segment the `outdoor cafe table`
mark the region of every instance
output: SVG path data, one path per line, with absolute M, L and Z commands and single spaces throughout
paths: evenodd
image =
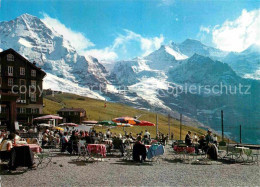
M 175 145 L 174 147 L 174 151 L 176 151 L 178 153 L 182 152 L 193 153 L 195 152 L 195 147 L 184 145 Z
M 245 147 L 235 147 L 236 151 L 240 153 L 238 154 L 240 154 L 238 158 L 240 157 L 241 158 L 244 160 L 243 158 L 243 154 L 244 154 L 248 155 L 251 150 L 249 148 Z
M 27 146 L 29 146 L 29 148 L 30 148 L 32 152 L 36 153 L 40 153 L 42 150 L 42 149 L 39 145 L 35 144 L 17 144 L 13 147 Z
M 95 153 L 95 154 L 99 153 L 104 157 L 106 157 L 106 148 L 105 144 L 88 144 L 87 147 L 88 152 L 91 153 Z

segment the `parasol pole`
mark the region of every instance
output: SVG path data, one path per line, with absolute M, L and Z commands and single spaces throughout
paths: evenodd
M 158 114 L 156 114 L 156 137 L 158 133 Z
M 168 114 L 168 136 L 170 136 L 170 114 Z
M 182 128 L 182 114 L 180 112 L 180 139 L 181 141 Z

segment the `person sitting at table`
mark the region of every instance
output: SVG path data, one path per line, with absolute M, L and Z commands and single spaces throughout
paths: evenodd
M 85 139 L 87 144 L 91 144 L 92 142 L 91 136 L 87 133 L 86 132 Z
M 17 131 L 15 131 L 15 138 L 14 138 L 17 143 L 18 140 L 19 142 L 21 138 L 19 132 Z
M 106 136 L 108 139 L 111 138 L 111 133 L 109 128 L 106 133 Z
M 69 140 L 68 139 L 68 132 L 64 132 L 64 133 L 61 139 L 61 152 L 65 152 L 65 151 L 67 148 Z
M 0 136 L 0 143 L 1 145 L 2 141 L 6 139 L 6 133 L 2 132 Z
M 145 136 L 146 135 L 150 140 L 150 134 L 146 128 L 144 135 Z
M 148 135 L 144 135 L 143 140 L 142 138 L 142 143 L 145 145 L 150 145 L 150 139 L 146 136 Z
M 146 149 L 145 145 L 141 143 L 141 141 L 142 137 L 140 135 L 139 137 L 138 135 L 137 140 L 133 147 L 133 160 L 137 162 L 141 162 L 141 163 L 145 161 L 146 157 Z M 141 160 L 140 158 L 141 156 Z
M 72 131 L 72 134 L 69 140 L 67 150 L 71 155 L 74 150 L 77 154 L 78 150 L 78 145 L 77 147 L 78 141 L 78 137 L 76 136 L 76 132 L 74 131 Z
M 48 142 L 48 129 L 45 129 L 47 130 L 43 133 L 42 140 L 42 146 L 45 146 Z
M 93 138 L 94 142 L 94 144 L 99 144 L 100 142 L 100 138 L 98 133 L 97 132 Z
M 112 138 L 112 141 L 113 149 L 119 149 L 121 153 L 121 156 L 124 156 L 124 153 L 125 151 L 123 142 L 119 137 L 115 136 Z
M 205 136 L 206 142 L 207 144 L 212 143 L 214 143 L 213 136 L 212 137 L 212 132 L 213 131 L 209 130 L 207 132 L 206 138 Z
M 13 146 L 13 141 L 15 137 L 15 135 L 16 134 L 13 133 L 9 134 L 8 138 L 4 140 L 3 141 L 0 146 L 0 156 L 2 160 L 9 160 L 11 155 L 11 150 Z
M 188 131 L 188 132 L 185 137 L 185 143 L 187 146 L 191 146 L 192 144 L 191 131 Z
M 130 138 L 134 141 L 137 139 L 133 137 L 132 132 L 130 132 L 129 137 Z
M 197 144 L 198 142 L 198 137 L 196 133 L 194 133 L 192 140 L 193 140 L 192 143 Z
M 213 142 L 216 146 L 218 143 L 217 135 L 215 133 L 213 136 Z
M 131 144 L 133 141 L 128 134 L 127 136 L 126 134 L 126 138 L 124 142 L 125 146 L 125 148 L 130 149 L 131 148 Z
M 205 136 L 203 135 L 199 137 L 199 139 L 198 143 L 199 143 L 197 147 L 195 147 L 197 155 L 199 153 L 199 149 L 205 152 L 207 152 L 207 144 L 205 138 Z

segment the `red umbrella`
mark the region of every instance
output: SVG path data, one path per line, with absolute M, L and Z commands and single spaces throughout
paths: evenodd
M 74 123 L 61 123 L 63 124 L 59 124 L 59 126 L 64 126 L 73 127 L 77 127 L 78 125 Z
M 35 118 L 33 119 L 35 120 L 43 120 L 56 119 L 64 119 L 62 117 L 55 115 L 44 115 L 46 116 L 42 116 Z
M 138 126 L 154 126 L 156 125 L 148 121 L 139 121 L 141 122 L 135 125 Z

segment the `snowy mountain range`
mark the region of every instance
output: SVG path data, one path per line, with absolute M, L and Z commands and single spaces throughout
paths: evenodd
M 225 122 L 231 127 L 227 130 L 233 138 L 237 138 L 237 126 L 241 123 L 249 127 L 253 127 L 260 124 L 260 81 L 258 81 L 260 71 L 259 58 L 259 50 L 258 46 L 252 46 L 240 53 L 230 53 L 207 46 L 196 40 L 188 39 L 181 43 L 177 44 L 172 42 L 168 45 L 162 45 L 159 49 L 144 57 L 138 57 L 131 60 L 123 60 L 116 62 L 112 70 L 108 72 L 101 63 L 96 58 L 81 56 L 67 40 L 53 29 L 44 24 L 41 20 L 28 14 L 24 14 L 13 20 L 0 23 L 0 50 L 4 49 L 12 48 L 24 56 L 31 61 L 35 61 L 37 65 L 47 72 L 47 76 L 44 80 L 44 88 L 49 88 L 56 90 L 75 93 L 94 98 L 102 99 L 130 104 L 136 107 L 151 109 L 158 112 L 168 113 L 177 118 L 180 113 L 184 114 L 184 122 L 189 124 L 192 122 L 200 122 L 216 130 L 219 130 L 220 118 L 220 110 L 224 110 L 225 114 Z M 249 95 L 220 93 L 216 94 L 215 91 L 224 91 L 215 85 L 223 85 L 240 86 L 238 84 L 249 85 L 251 93 Z M 254 131 L 247 131 L 252 134 L 247 141 L 253 143 L 260 140 L 259 138 L 260 132 Z M 186 90 L 192 86 L 199 87 L 204 87 L 194 93 Z M 214 89 L 209 90 L 206 86 Z M 244 93 L 246 88 L 243 88 Z

